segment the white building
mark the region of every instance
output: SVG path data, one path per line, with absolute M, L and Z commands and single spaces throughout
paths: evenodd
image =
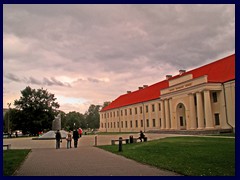
M 193 131 L 206 131 L 210 130 L 217 131 L 235 131 L 235 54 L 232 55 L 190 71 L 180 70 L 178 75 L 174 76 L 167 75 L 165 80 L 149 86 L 145 85 L 136 91 L 132 92 L 128 91 L 127 93 L 120 96 L 107 106 L 100 111 L 100 131 L 105 132 L 137 132 L 143 129 L 145 132 L 152 131 Z

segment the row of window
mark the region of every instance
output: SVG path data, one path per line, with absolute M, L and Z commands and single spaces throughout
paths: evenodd
M 101 123 L 101 124 L 102 129 L 104 124 L 105 128 L 119 128 L 119 122 L 115 123 L 117 122 L 111 122 L 109 123 Z M 135 124 L 135 128 L 142 127 L 144 127 L 143 120 L 140 120 L 140 124 L 138 124 L 138 120 L 135 120 L 135 122 L 131 121 L 129 121 L 130 125 L 129 128 L 134 128 L 133 127 Z M 125 129 L 126 128 L 128 128 L 128 122 L 128 121 L 125 121 L 125 123 L 122 121 L 121 122 L 121 128 L 124 128 L 124 125 L 125 125 Z M 152 127 L 156 127 L 156 123 L 155 119 L 152 119 Z M 150 123 L 148 118 L 146 121 L 146 127 L 150 127 Z M 161 122 L 161 119 L 160 120 Z
M 112 111 L 114 112 L 110 112 L 102 114 L 102 118 L 117 117 L 119 116 L 119 111 Z M 128 110 L 129 110 L 129 115 L 133 115 L 132 114 L 132 108 L 128 108 L 130 109 L 125 109 L 124 111 L 122 110 L 120 112 L 121 116 L 123 116 L 123 112 L 125 113 L 125 117 L 126 116 L 128 115 Z M 217 96 L 217 92 L 212 92 L 212 102 L 214 103 L 218 102 Z M 141 106 L 140 105 L 139 110 L 138 109 L 138 107 L 135 107 L 134 110 L 135 115 L 139 113 L 137 112 L 139 111 L 141 115 L 143 112 L 143 107 Z M 152 112 L 155 112 L 155 104 L 152 104 L 151 107 Z M 145 112 L 148 113 L 149 111 L 149 107 L 147 104 L 145 107 Z M 161 111 L 161 105 L 162 104 L 158 103 L 158 110 Z M 194 95 L 194 100 L 196 106 L 197 104 L 196 95 L 195 97 Z
M 102 118 L 117 117 L 119 116 L 119 111 L 114 111 L 112 112 L 107 113 L 103 114 L 102 113 Z M 128 109 L 123 110 L 125 111 L 121 110 L 120 112 L 121 116 L 123 116 L 123 112 L 124 112 L 126 117 L 128 114 L 129 111 L 129 115 L 132 115 L 132 108 L 130 108 Z M 138 107 L 140 108 L 136 107 L 134 109 L 135 114 L 138 114 L 138 110 L 139 111 L 141 115 L 143 112 L 143 108 L 142 106 Z M 151 106 L 152 108 L 151 107 L 152 112 L 155 112 L 155 104 L 152 104 Z M 149 112 L 149 108 L 147 104 L 145 107 L 145 112 L 147 113 Z M 159 102 L 158 107 L 159 111 L 161 111 L 161 106 Z
M 104 128 L 104 127 L 107 128 L 119 128 L 119 122 L 115 123 L 117 122 L 109 122 L 111 123 L 107 122 L 109 123 L 101 123 L 101 127 Z M 214 115 L 215 119 L 215 124 L 216 126 L 220 125 L 220 122 L 219 113 L 215 113 Z M 135 128 L 142 127 L 144 127 L 143 120 L 140 120 L 140 126 L 138 124 L 138 120 L 135 120 Z M 156 127 L 156 120 L 154 119 L 152 119 L 152 127 Z M 183 119 L 183 117 L 180 117 L 180 126 L 184 126 Z M 146 121 L 146 127 L 150 127 L 150 122 L 148 118 Z M 129 128 L 134 128 L 133 125 L 133 121 L 131 121 L 129 122 L 130 124 Z M 128 128 L 128 122 L 129 121 L 125 121 L 125 128 Z M 124 128 L 124 121 L 121 121 L 121 128 Z M 161 126 L 161 117 L 159 120 L 160 128 Z

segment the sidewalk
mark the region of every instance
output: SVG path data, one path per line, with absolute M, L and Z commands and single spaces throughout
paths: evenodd
M 63 141 L 61 149 L 55 149 L 55 140 L 32 140 L 28 138 L 10 139 L 13 148 L 17 148 L 17 146 L 21 146 L 23 148 L 28 148 L 27 145 L 31 145 L 32 153 L 31 151 L 21 167 L 15 172 L 14 176 L 181 176 L 181 175 L 171 172 L 155 168 L 148 165 L 144 165 L 132 160 L 126 158 L 121 156 L 116 155 L 93 146 L 95 141 L 95 136 L 83 136 L 79 142 L 79 147 L 77 148 L 66 149 L 66 143 L 63 139 Z M 117 137 L 107 136 L 98 136 L 98 144 L 110 144 L 110 139 Z M 157 138 L 157 136 L 153 135 L 148 135 L 150 139 Z M 127 134 L 122 136 L 128 136 Z

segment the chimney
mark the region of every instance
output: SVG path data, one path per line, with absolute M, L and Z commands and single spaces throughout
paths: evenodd
M 187 71 L 185 70 L 179 70 L 179 75 L 181 75 Z
M 166 75 L 166 80 L 170 79 L 172 76 L 173 75 Z
M 143 89 L 143 87 L 138 87 L 139 90 Z
M 147 88 L 149 86 L 147 85 L 143 85 L 143 88 Z
M 127 91 L 127 94 L 130 94 L 131 92 L 132 91 Z

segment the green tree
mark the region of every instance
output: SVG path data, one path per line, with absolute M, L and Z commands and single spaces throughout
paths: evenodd
M 41 88 L 36 90 L 28 86 L 23 90 L 21 92 L 22 95 L 19 100 L 15 100 L 14 103 L 16 109 L 20 111 L 18 113 L 19 117 L 14 116 L 14 123 L 16 123 L 16 127 L 23 130 L 23 132 L 27 132 L 32 134 L 36 134 L 40 131 L 44 130 L 44 129 L 48 130 L 51 129 L 54 118 L 58 113 L 59 104 L 56 101 L 56 97 L 55 99 L 54 94 L 49 93 L 48 91 Z
M 72 111 L 74 112 L 70 112 L 66 114 L 66 120 L 65 129 L 68 130 L 73 130 L 75 128 L 80 128 L 80 126 L 83 130 L 86 126 L 85 123 L 85 119 L 83 114 L 79 113 L 80 112 Z
M 99 110 L 101 106 L 99 105 L 92 105 L 94 104 L 90 105 L 90 106 L 87 112 L 85 113 L 86 121 L 88 128 L 95 129 L 99 128 L 100 123 L 100 119 Z

